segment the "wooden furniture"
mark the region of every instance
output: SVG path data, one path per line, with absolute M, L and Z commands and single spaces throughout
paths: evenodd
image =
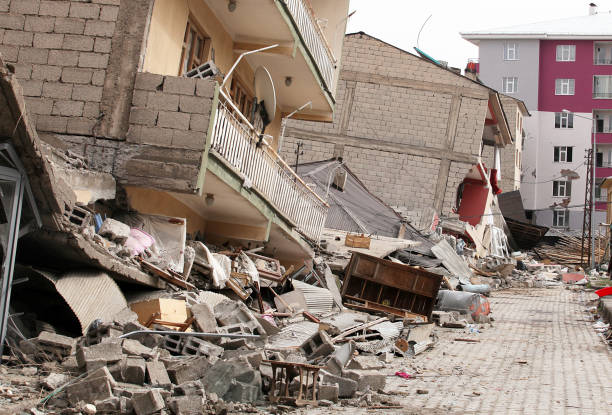
M 271 403 L 278 403 L 293 404 L 297 406 L 318 405 L 317 394 L 318 375 L 321 366 L 312 365 L 301 363 L 279 361 L 265 360 L 263 362 L 271 364 L 272 368 L 273 379 L 270 386 L 269 399 Z M 299 388 L 295 396 L 291 396 L 289 388 L 291 380 L 299 375 Z M 310 395 L 310 400 L 307 396 Z

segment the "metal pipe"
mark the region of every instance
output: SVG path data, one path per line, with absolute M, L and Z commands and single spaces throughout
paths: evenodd
M 229 338 L 238 339 L 242 338 L 249 339 L 258 339 L 263 337 L 259 335 L 245 334 L 227 334 L 215 333 L 193 332 L 181 332 L 170 330 L 165 331 L 163 330 L 136 330 L 119 336 L 119 338 L 126 338 L 132 335 L 137 334 L 143 333 L 150 334 L 171 335 L 188 336 L 200 337 L 217 338 Z

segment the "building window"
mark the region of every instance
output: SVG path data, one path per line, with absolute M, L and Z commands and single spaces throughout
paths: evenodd
M 576 48 L 575 45 L 557 45 L 556 50 L 556 61 L 575 61 L 575 52 Z
M 554 162 L 572 162 L 572 159 L 573 147 L 567 146 L 555 146 L 554 149 Z
M 181 62 L 179 74 L 181 75 L 201 65 L 207 61 L 209 57 L 211 46 L 211 40 L 201 31 L 191 18 L 187 23 L 182 50 Z
M 571 181 L 553 181 L 553 197 L 567 197 L 571 196 Z
M 612 76 L 608 75 L 594 75 L 593 94 L 593 98 L 597 98 L 612 99 Z
M 518 44 L 516 43 L 505 43 L 504 48 L 504 60 L 519 60 L 519 53 Z
M 553 226 L 556 227 L 568 227 L 569 223 L 569 211 L 565 210 L 554 210 L 553 213 Z
M 558 112 L 556 113 L 555 114 L 555 128 L 563 128 L 567 129 L 569 128 L 573 128 L 573 122 L 574 114 L 572 113 L 562 112 Z
M 503 77 L 502 92 L 508 94 L 517 93 L 518 91 L 518 78 L 516 77 Z
M 600 199 L 602 199 L 602 195 L 601 188 L 599 184 L 596 184 L 595 187 L 595 198 L 599 200 Z
M 249 91 L 236 75 L 235 74 L 232 78 L 230 90 L 230 95 L 237 107 L 245 117 L 252 121 L 251 118 L 251 112 L 253 100 L 253 95 L 247 91 Z
M 575 89 L 575 79 L 555 79 L 555 95 L 574 95 Z

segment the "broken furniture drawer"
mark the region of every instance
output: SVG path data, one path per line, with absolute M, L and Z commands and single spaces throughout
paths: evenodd
M 442 277 L 436 274 L 418 268 L 396 263 L 358 252 L 353 252 L 347 270 L 342 289 L 342 296 L 345 306 L 366 311 L 380 311 L 406 318 L 411 318 L 429 320 L 438 294 Z

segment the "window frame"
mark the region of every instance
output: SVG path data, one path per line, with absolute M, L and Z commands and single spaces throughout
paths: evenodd
M 564 96 L 571 96 L 575 95 L 575 79 L 569 78 L 556 78 L 555 81 L 555 95 Z M 563 89 L 567 89 L 566 93 Z
M 574 129 L 574 113 L 562 112 L 555 112 L 555 129 Z
M 556 46 L 556 62 L 576 62 L 576 45 L 561 44 Z M 567 58 L 564 57 L 566 51 L 567 53 Z
M 504 44 L 504 48 L 503 57 L 505 61 L 516 61 L 520 60 L 519 53 L 519 44 L 515 42 L 505 42 Z M 512 57 L 510 57 L 510 51 L 512 51 Z
M 569 211 L 566 209 L 556 209 L 554 210 L 553 211 L 553 217 L 552 226 L 558 228 L 566 228 L 570 225 L 568 225 L 569 221 Z M 559 223 L 561 218 L 562 220 L 562 224 Z
M 602 74 L 594 74 L 593 77 L 593 99 L 612 99 L 612 75 Z M 605 85 L 606 83 L 606 90 L 602 92 L 603 91 L 597 92 L 596 89 L 596 84 L 601 77 L 606 79 Z
M 247 87 L 247 83 L 243 81 L 237 73 L 234 73 L 230 82 L 230 86 L 229 90 L 231 99 L 240 111 L 248 120 L 252 122 L 251 115 L 254 98 L 254 94 L 252 90 Z
M 514 76 L 510 76 L 506 77 L 502 77 L 502 93 L 507 94 L 513 94 L 518 93 L 518 77 Z M 513 88 L 512 92 L 508 90 L 509 80 L 512 80 L 511 84 Z
M 553 191 L 552 196 L 555 197 L 563 197 L 561 198 L 571 197 L 571 181 L 569 180 L 554 180 L 553 183 Z
M 190 15 L 186 23 L 179 66 L 179 76 L 181 76 L 193 69 L 209 61 L 212 53 L 212 40 L 196 21 L 194 17 Z M 199 46 L 199 53 L 196 53 L 195 45 Z M 195 32 L 195 37 L 189 37 Z M 186 61 L 186 55 L 188 52 L 189 56 Z M 198 40 L 202 42 L 198 45 Z
M 553 155 L 553 162 L 558 163 L 571 163 L 573 160 L 573 146 L 554 146 Z

